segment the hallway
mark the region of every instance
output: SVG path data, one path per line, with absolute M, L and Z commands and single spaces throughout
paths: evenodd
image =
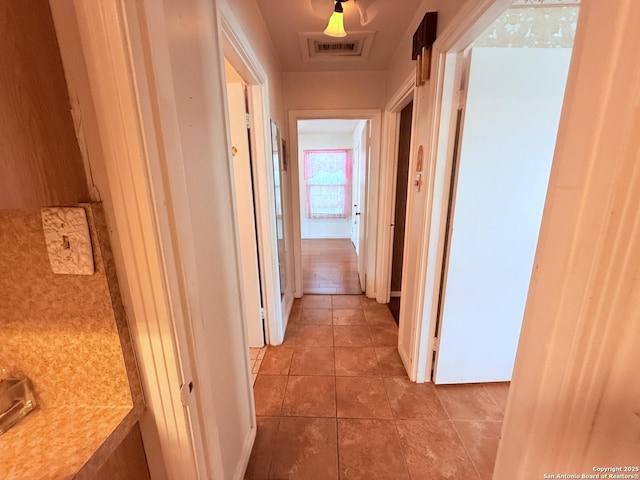
M 245 479 L 292 479 L 317 480 L 346 479 L 491 479 L 508 391 L 508 384 L 487 384 L 439 386 L 410 383 L 397 351 L 397 327 L 387 307 L 359 295 L 309 295 L 295 301 L 284 345 L 267 348 L 254 386 L 258 431 Z

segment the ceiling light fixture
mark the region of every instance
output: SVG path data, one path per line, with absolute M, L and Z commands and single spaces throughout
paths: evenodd
M 327 26 L 325 30 L 324 29 L 324 34 L 334 37 L 345 37 L 347 34 L 344 28 L 344 16 L 342 3 L 349 0 L 336 0 L 334 10 L 330 18 Z

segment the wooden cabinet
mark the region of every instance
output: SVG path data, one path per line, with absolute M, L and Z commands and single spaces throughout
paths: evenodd
M 83 163 L 73 123 L 68 92 L 54 27 L 48 2 L 42 0 L 0 1 L 0 23 L 2 27 L 2 48 L 0 52 L 0 154 L 0 209 L 12 209 L 71 204 L 90 201 Z
M 140 431 L 138 423 L 136 423 L 132 430 L 112 454 L 100 469 L 96 475 L 94 480 L 149 480 L 150 478 L 145 454 Z

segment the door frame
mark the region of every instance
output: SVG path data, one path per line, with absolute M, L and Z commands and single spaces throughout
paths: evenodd
M 380 244 L 377 240 L 377 234 L 379 207 L 380 158 L 381 125 L 382 113 L 380 109 L 348 109 L 344 110 L 289 110 L 289 123 L 291 184 L 293 241 L 295 290 L 293 295 L 298 298 L 303 296 L 302 274 L 300 189 L 299 180 L 298 135 L 297 120 L 332 119 L 362 119 L 371 121 L 371 153 L 367 167 L 368 182 L 367 201 L 367 208 L 365 212 L 365 227 L 367 243 L 366 256 L 366 283 L 365 296 L 372 298 L 376 297 L 376 283 L 378 260 L 378 251 Z
M 383 156 L 387 161 L 382 163 L 381 167 L 380 202 L 380 225 L 379 230 L 380 252 L 380 268 L 376 281 L 376 300 L 380 303 L 389 303 L 391 294 L 391 274 L 393 254 L 394 223 L 396 203 L 397 169 L 398 162 L 400 118 L 402 109 L 414 99 L 415 83 L 415 73 L 412 72 L 405 80 L 387 104 L 384 110 L 383 121 L 382 148 Z M 412 132 L 414 127 L 416 105 L 414 101 L 412 120 Z M 412 134 L 410 152 L 413 151 L 414 135 Z
M 155 155 L 158 151 L 146 152 L 139 113 L 142 109 L 134 86 L 136 81 L 132 68 L 134 53 L 129 49 L 132 44 L 140 47 L 139 31 L 129 28 L 138 22 L 135 5 L 130 1 L 99 0 L 94 2 L 51 3 L 56 28 L 76 34 L 77 42 L 60 41 L 59 45 L 70 95 L 77 98 L 76 108 L 81 109 L 83 118 L 82 133 L 87 145 L 89 183 L 98 200 L 103 202 L 108 224 L 111 230 L 110 240 L 145 395 L 146 411 L 139 420 L 149 471 L 153 478 L 167 479 L 184 472 L 195 478 L 209 467 L 203 462 L 198 462 L 196 450 L 204 450 L 202 443 L 193 439 L 201 436 L 196 408 L 191 417 L 181 402 L 178 387 L 192 377 L 193 364 L 184 328 L 178 333 L 176 325 L 183 326 L 184 298 L 171 298 L 170 290 L 175 287 L 179 277 L 174 256 L 177 252 L 169 245 L 163 245 L 160 238 L 170 235 L 167 208 L 155 211 L 155 201 L 165 202 L 165 189 L 152 189 L 150 177 L 159 173 L 149 171 L 146 162 L 148 155 Z M 216 462 L 220 457 L 214 450 L 209 450 Z M 132 30 L 136 32 L 130 40 L 127 36 Z M 100 64 L 91 60 L 101 58 Z
M 247 320 L 248 344 L 250 348 L 262 348 L 265 344 L 265 329 L 261 274 L 258 243 L 257 221 L 255 214 L 257 204 L 254 191 L 255 176 L 253 172 L 253 163 L 249 129 L 248 116 L 248 85 L 225 58 L 225 74 L 229 75 L 228 68 L 239 78 L 226 79 L 226 86 L 229 124 L 232 148 L 232 169 L 234 184 L 233 196 L 236 206 L 238 226 L 238 250 L 240 251 L 244 316 Z
M 435 332 L 449 190 L 448 185 L 451 172 L 451 161 L 455 132 L 455 114 L 459 100 L 458 90 L 460 54 L 481 33 L 512 4 L 512 0 L 482 0 L 465 3 L 456 16 L 440 35 L 432 47 L 431 80 L 422 87 L 416 88 L 415 96 L 420 98 L 424 95 L 426 102 L 419 101 L 420 107 L 427 109 L 427 123 L 424 127 L 428 133 L 428 141 L 425 147 L 425 173 L 423 177 L 426 190 L 425 201 L 425 218 L 420 220 L 419 230 L 421 239 L 418 248 L 408 252 L 405 244 L 405 253 L 418 263 L 419 271 L 416 280 L 416 298 L 410 303 L 401 306 L 400 328 L 411 328 L 411 340 L 408 351 L 399 349 L 411 380 L 420 383 L 430 381 L 433 359 L 433 351 L 438 348 Z M 416 153 L 412 138 L 412 162 Z M 423 94 L 420 89 L 428 89 Z
M 198 145 L 214 156 L 230 156 L 229 134 L 222 109 L 224 82 L 219 12 L 215 1 L 187 0 L 176 6 L 167 1 L 159 8 L 149 0 L 73 0 L 68 16 L 58 18 L 55 26 L 77 31 L 78 44 L 60 44 L 65 69 L 71 67 L 69 91 L 78 94 L 84 120 L 95 122 L 95 129 L 80 131 L 96 149 L 90 157 L 90 180 L 104 203 L 117 270 L 148 408 L 139 420 L 149 468 L 152 478 L 243 478 L 257 431 L 246 332 L 246 319 L 226 319 L 225 312 L 241 312 L 238 256 L 231 239 L 234 235 L 233 208 L 222 201 L 220 209 L 210 212 L 199 199 L 206 192 L 194 177 L 194 169 L 182 155 L 181 129 L 188 126 L 176 111 L 177 100 L 172 88 L 163 90 L 172 94 L 159 98 L 157 81 L 170 88 L 176 73 L 171 66 L 170 45 L 181 49 L 180 38 L 171 31 L 169 23 L 182 14 L 198 27 L 200 43 L 190 42 L 184 49 L 214 82 L 205 84 L 196 79 L 193 93 L 209 99 L 204 108 L 203 121 L 224 126 L 212 129 L 210 142 L 201 138 Z M 239 432 L 241 449 L 225 472 L 220 427 L 226 420 L 219 417 L 219 380 L 226 383 L 232 375 L 236 382 L 235 401 L 240 401 L 247 430 Z M 196 251 L 221 265 L 229 282 L 211 291 L 212 277 L 197 270 Z M 225 373 L 212 368 L 210 340 L 215 337 L 234 340 L 223 347 L 231 362 Z M 210 186 L 224 196 L 232 186 L 229 171 L 223 167 Z M 204 320 L 203 311 L 210 312 L 213 301 L 224 316 L 218 326 Z M 230 226 L 224 235 L 212 227 L 217 220 Z M 253 98 L 267 98 L 263 88 L 254 92 Z M 194 389 L 180 388 L 193 380 Z M 146 62 L 153 49 L 153 62 Z M 221 103 L 209 101 L 214 95 Z M 156 122 L 162 111 L 162 122 Z
M 358 171 L 357 180 L 357 189 L 352 191 L 352 202 L 358 211 L 353 211 L 354 218 L 356 218 L 358 234 L 358 246 L 354 245 L 358 256 L 356 264 L 357 264 L 358 279 L 361 291 L 366 291 L 367 266 L 366 263 L 368 252 L 366 240 L 366 235 L 369 189 L 368 174 L 370 165 L 371 149 L 371 121 L 362 119 L 353 131 L 353 147 L 357 147 L 357 152 L 352 152 L 352 158 L 357 155 L 358 160 L 357 165 L 352 164 L 352 168 Z M 353 193 L 357 191 L 357 199 L 353 200 Z
M 268 101 L 268 82 L 267 75 L 257 59 L 246 39 L 240 35 L 241 30 L 234 20 L 233 15 L 224 8 L 220 8 L 220 23 L 224 56 L 246 82 L 249 96 L 250 126 L 252 132 L 250 145 L 253 160 L 251 168 L 255 179 L 254 188 L 256 226 L 258 249 L 258 259 L 260 267 L 260 281 L 263 297 L 265 339 L 267 344 L 276 345 L 282 343 L 284 336 L 283 305 L 279 290 L 278 249 L 275 220 L 275 200 L 273 195 L 274 181 L 271 165 L 271 122 Z

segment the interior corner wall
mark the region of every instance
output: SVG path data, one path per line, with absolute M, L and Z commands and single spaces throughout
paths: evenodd
M 307 219 L 305 213 L 306 192 L 303 187 L 304 183 L 304 168 L 299 168 L 300 198 L 301 235 L 303 239 L 320 238 L 350 238 L 352 217 L 341 219 Z M 353 133 L 336 132 L 338 133 L 321 133 L 299 134 L 298 145 L 298 151 L 299 165 L 303 166 L 304 151 L 314 149 L 346 149 L 351 150 L 353 146 Z
M 452 20 L 463 5 L 470 0 L 423 0 L 415 16 L 392 58 L 388 65 L 386 82 L 385 103 L 389 101 L 399 89 L 402 84 L 415 69 L 415 62 L 411 59 L 412 53 L 412 43 L 413 35 L 423 18 L 426 12 L 438 11 L 437 35 L 441 33 Z
M 217 3 L 222 11 L 231 12 L 238 26 L 242 30 L 241 34 L 245 37 L 249 45 L 266 74 L 268 83 L 269 104 L 271 119 L 276 122 L 283 133 L 288 131 L 288 121 L 283 104 L 283 87 L 280 63 L 266 26 L 259 8 L 256 2 L 225 0 L 219 0 Z
M 284 98 L 285 110 L 311 110 L 320 109 L 329 110 L 362 109 L 383 108 L 385 97 L 385 79 L 386 75 L 384 71 L 364 71 L 352 72 L 328 71 L 324 72 L 283 72 Z

